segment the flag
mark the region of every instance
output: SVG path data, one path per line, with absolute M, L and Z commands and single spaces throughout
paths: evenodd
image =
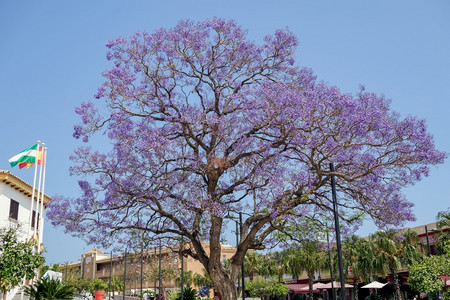
M 22 168 L 26 166 L 28 167 L 32 165 L 36 162 L 37 150 L 37 144 L 34 145 L 22 151 L 9 159 L 9 164 L 10 162 L 11 167 L 13 167 L 19 164 L 19 168 Z
M 39 147 L 38 156 L 38 165 L 42 165 L 44 164 L 43 153 L 42 147 Z M 29 168 L 35 164 L 31 162 L 19 162 L 19 169 L 25 168 L 23 167 Z

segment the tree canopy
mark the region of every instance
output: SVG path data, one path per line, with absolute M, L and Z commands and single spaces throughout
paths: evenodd
M 20 227 L 13 227 L 9 228 L 0 228 L 0 290 L 6 300 L 6 292 L 20 285 L 24 278 L 31 279 L 36 275 L 35 270 L 44 263 L 44 259 L 39 252 L 34 251 L 35 245 L 34 241 L 20 241 L 18 234 L 21 232 Z
M 298 42 L 290 30 L 279 30 L 265 37 L 260 45 L 246 38 L 246 31 L 232 21 L 215 18 L 200 22 L 182 20 L 174 28 L 157 30 L 152 33 L 139 32 L 132 36 L 109 41 L 107 57 L 113 66 L 103 73 L 105 81 L 96 94 L 97 104 L 87 102 L 75 109 L 83 122 L 75 126 L 74 136 L 83 140 L 87 145 L 76 150 L 73 156 L 72 174 L 80 176 L 81 197 L 55 196 L 49 206 L 48 216 L 54 224 L 65 226 L 67 231 L 87 237 L 91 243 L 106 243 L 111 240 L 130 244 L 129 231 L 141 231 L 168 244 L 178 243 L 181 237 L 191 245 L 182 251 L 203 263 L 220 292 L 235 297 L 234 284 L 241 263 L 248 249 L 262 249 L 268 237 L 288 219 L 318 218 L 332 209 L 329 187 L 329 163 L 334 162 L 342 221 L 351 220 L 353 215 L 363 213 L 373 218 L 378 225 L 400 225 L 414 217 L 401 189 L 416 182 L 429 173 L 429 166 L 444 162 L 445 154 L 436 150 L 424 121 L 410 116 L 404 118 L 389 109 L 389 99 L 362 90 L 356 95 L 343 94 L 339 89 L 317 81 L 311 69 L 296 67 L 294 56 Z M 220 264 L 221 235 L 227 223 L 238 216 L 242 211 L 244 218 L 240 242 L 227 270 Z M 110 152 L 97 151 L 88 145 L 97 134 L 105 134 L 111 143 Z M 106 234 L 117 239 L 103 239 Z

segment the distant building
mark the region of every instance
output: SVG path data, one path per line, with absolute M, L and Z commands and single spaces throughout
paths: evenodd
M 79 277 L 92 279 L 96 278 L 100 278 L 108 283 L 110 275 L 115 276 L 119 276 L 123 281 L 125 266 L 124 254 L 109 256 L 98 249 L 94 248 L 82 254 L 80 261 L 60 265 L 60 269 L 63 275 L 63 281 L 68 278 Z M 159 248 L 154 249 L 143 250 L 142 261 L 142 274 L 143 272 L 142 286 L 143 290 L 158 291 L 159 283 L 155 277 L 159 268 Z M 139 294 L 141 286 L 141 252 L 127 253 L 126 266 L 126 294 Z M 161 250 L 161 261 L 162 269 L 171 271 L 179 278 L 181 269 L 181 260 L 179 255 L 168 248 L 164 247 Z M 197 274 L 204 275 L 203 266 L 200 262 L 190 257 L 185 257 L 183 261 L 183 267 L 184 271 L 192 271 L 192 275 Z M 166 291 L 176 289 L 180 289 L 173 278 L 167 279 L 162 276 L 162 291 Z M 222 245 L 222 259 L 223 263 L 234 255 L 236 248 L 230 245 Z M 210 248 L 205 247 L 207 254 Z M 112 274 L 111 271 L 111 263 L 112 265 Z M 198 289 L 203 287 L 195 287 Z
M 28 229 L 30 222 L 31 201 L 33 186 L 21 179 L 17 176 L 6 170 L 0 170 L 0 228 L 6 228 L 20 226 L 19 239 L 23 241 L 27 239 Z M 37 210 L 36 200 L 33 207 L 32 221 L 30 235 L 32 236 L 37 230 L 38 238 L 43 236 L 43 225 L 44 217 L 40 218 L 40 214 Z M 6 298 L 8 300 L 12 298 L 19 288 L 17 288 L 7 293 Z M 52 199 L 44 194 L 44 203 L 47 203 Z M 35 220 L 36 216 L 38 220 L 36 228 L 34 228 Z M 35 192 L 35 201 L 37 198 L 37 192 Z M 42 250 L 44 245 L 39 245 Z

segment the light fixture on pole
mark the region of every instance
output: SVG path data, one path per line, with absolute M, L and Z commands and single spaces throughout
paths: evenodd
M 184 251 L 183 237 L 181 240 L 180 250 L 181 258 L 181 300 L 185 299 L 184 298 L 184 266 L 183 249 Z
M 332 300 L 336 299 L 335 295 L 334 284 L 333 271 L 331 257 L 331 250 L 330 246 L 329 239 L 328 227 L 326 227 L 327 244 L 328 250 L 329 264 L 330 274 L 330 278 L 332 291 L 332 295 L 331 300 Z
M 341 245 L 340 232 L 339 220 L 337 200 L 336 192 L 335 179 L 334 173 L 335 171 L 333 162 L 328 165 L 330 169 L 329 173 L 331 180 L 333 211 L 335 227 L 337 252 L 338 256 L 339 273 L 341 289 L 341 299 L 344 300 L 346 299 L 345 284 L 343 268 L 342 257 Z M 317 173 L 317 169 L 313 166 L 310 170 Z
M 345 282 L 344 277 L 342 257 L 340 231 L 337 200 L 335 183 L 334 170 L 335 172 L 333 163 L 329 163 L 330 171 L 332 191 L 333 208 L 336 236 L 336 242 L 338 258 L 339 267 L 339 271 L 341 290 L 341 299 L 344 300 L 346 299 Z
M 245 284 L 244 267 L 244 259 L 242 262 L 241 268 L 242 278 L 242 300 L 245 300 Z M 240 233 L 242 234 L 243 230 L 242 213 L 243 212 L 239 212 Z

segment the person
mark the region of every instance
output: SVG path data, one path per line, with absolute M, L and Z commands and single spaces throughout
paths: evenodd
M 149 295 L 146 290 L 143 295 L 143 300 L 149 300 L 149 296 L 148 298 Z

